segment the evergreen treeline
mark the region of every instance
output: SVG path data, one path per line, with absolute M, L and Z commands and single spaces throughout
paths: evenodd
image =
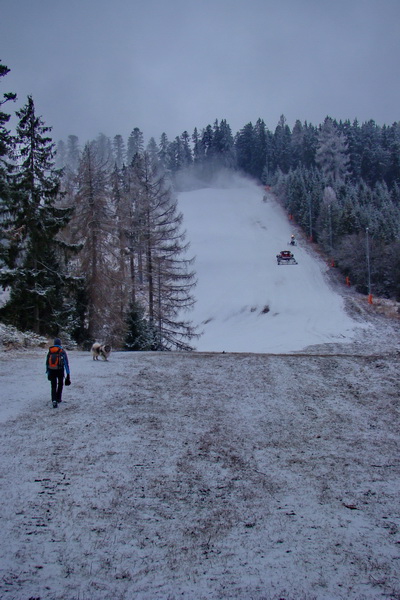
M 338 122 L 328 116 L 319 127 L 297 121 L 291 130 L 282 115 L 273 133 L 269 131 L 263 120 L 247 124 L 234 136 L 226 120 L 216 121 L 200 130 L 196 128 L 191 136 L 186 131 L 170 142 L 164 133 L 158 144 L 151 138 L 147 150 L 159 163 L 178 189 L 188 185 L 201 185 L 210 181 L 222 168 L 238 170 L 273 188 L 277 197 L 293 220 L 303 228 L 308 238 L 319 245 L 331 262 L 341 270 L 361 292 L 400 299 L 400 122 L 389 126 L 378 126 L 372 121 L 361 124 L 356 121 Z M 123 169 L 130 165 L 135 155 L 143 153 L 144 144 L 142 131 L 135 127 L 126 144 L 119 134 L 111 141 L 99 136 L 102 144 L 107 144 L 116 169 Z M 61 141 L 58 151 L 59 164 L 73 170 L 78 161 L 77 139 L 71 135 L 66 144 Z M 368 242 L 369 270 L 367 274 L 366 246 Z
M 27 103 L 17 114 L 19 121 L 15 137 L 7 129 L 8 115 L 0 111 L 0 175 L 1 263 L 0 284 L 9 291 L 9 299 L 0 312 L 0 317 L 22 329 L 31 329 L 39 333 L 66 333 L 82 344 L 98 338 L 131 349 L 190 349 L 190 340 L 197 336 L 190 322 L 181 319 L 182 312 L 193 304 L 194 277 L 173 189 L 205 185 L 222 169 L 239 171 L 272 188 L 289 215 L 361 291 L 400 299 L 400 123 L 381 127 L 372 122 L 338 122 L 328 116 L 319 127 L 298 121 L 291 130 L 283 115 L 272 133 L 262 119 L 246 125 L 234 135 L 225 119 L 190 134 L 186 131 L 171 141 L 163 133 L 158 144 L 152 137 L 145 146 L 143 133 L 135 127 L 126 141 L 120 134 L 111 139 L 101 134 L 81 147 L 77 136 L 71 135 L 55 147 L 41 118 L 36 116 L 32 97 Z M 15 94 L 4 94 L 0 106 L 15 99 Z M 8 69 L 0 64 L 0 77 L 7 75 Z M 366 259 L 367 242 L 369 271 Z

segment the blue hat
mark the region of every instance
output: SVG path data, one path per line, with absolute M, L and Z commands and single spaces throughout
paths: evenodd
M 61 346 L 61 340 L 59 338 L 55 338 L 54 341 L 54 345 Z

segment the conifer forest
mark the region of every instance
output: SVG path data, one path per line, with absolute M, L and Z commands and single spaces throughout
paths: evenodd
M 400 300 L 400 122 L 381 126 L 374 122 L 338 121 L 329 116 L 319 125 L 297 121 L 291 128 L 283 115 L 272 132 L 261 118 L 234 133 L 225 119 L 180 134 L 170 141 L 165 134 L 145 142 L 145 133 L 135 126 L 126 140 L 118 132 L 112 139 L 100 133 L 95 140 L 83 141 L 76 134 L 56 143 L 42 116 L 37 115 L 32 96 L 15 112 L 16 94 L 7 91 L 0 97 L 0 282 L 6 298 L 0 310 L 0 320 L 23 331 L 30 330 L 43 335 L 62 335 L 86 348 L 96 339 L 105 339 L 117 347 L 132 350 L 190 350 L 198 332 L 182 315 L 195 303 L 196 274 L 177 201 L 177 193 L 189 186 L 208 186 L 219 171 L 237 171 L 270 188 L 296 226 L 360 292 Z M 14 134 L 9 131 L 10 113 L 14 111 L 19 121 Z M 365 277 L 366 243 L 368 247 L 370 282 Z M 10 69 L 0 64 L 1 84 Z

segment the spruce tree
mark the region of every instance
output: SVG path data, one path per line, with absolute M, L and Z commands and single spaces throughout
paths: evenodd
M 57 155 L 56 153 L 57 166 L 62 169 L 62 181 L 63 203 L 65 206 L 72 207 L 74 202 L 74 197 L 77 190 L 77 177 L 80 158 L 80 151 L 77 136 L 69 135 L 66 143 L 60 142 L 57 146 Z M 65 231 L 63 234 L 63 239 L 69 239 Z
M 99 146 L 98 141 L 93 141 L 86 144 L 81 158 L 78 175 L 77 191 L 74 198 L 74 212 L 69 229 L 72 241 L 81 247 L 78 258 L 76 270 L 77 274 L 84 278 L 86 286 L 87 302 L 86 318 L 88 337 L 92 339 L 101 338 L 110 333 L 103 330 L 104 325 L 109 322 L 111 308 L 110 291 L 114 289 L 112 282 L 112 263 L 110 256 L 113 241 L 114 229 L 113 214 L 110 201 L 110 174 L 109 169 L 111 162 L 109 157 L 104 157 L 103 148 Z
M 111 177 L 111 200 L 114 225 L 109 256 L 110 275 L 112 279 L 112 285 L 109 290 L 108 299 L 113 317 L 113 334 L 119 339 L 123 339 L 125 328 L 126 312 L 130 302 L 135 302 L 134 269 L 132 259 L 132 244 L 131 240 L 132 224 L 132 205 L 129 198 L 129 183 L 126 178 L 126 168 L 119 170 L 115 164 Z
M 303 131 L 302 156 L 302 165 L 306 168 L 310 169 L 316 166 L 315 160 L 316 152 L 318 144 L 318 136 L 317 129 L 311 124 L 306 123 L 305 121 Z
M 222 119 L 220 124 L 216 120 L 213 143 L 216 163 L 221 167 L 230 169 L 235 167 L 236 162 L 234 146 L 234 141 L 231 130 L 225 119 Z
M 135 201 L 135 220 L 137 231 L 135 250 L 140 287 L 146 290 L 146 307 L 150 329 L 157 332 L 157 349 L 162 350 L 178 349 L 185 350 L 191 349 L 189 341 L 197 336 L 190 322 L 182 318 L 182 314 L 195 303 L 191 292 L 195 284 L 194 272 L 189 269 L 194 260 L 185 258 L 188 247 L 184 240 L 185 234 L 181 231 L 182 215 L 177 209 L 177 201 L 165 176 L 159 165 L 154 162 L 145 151 L 142 155 L 137 155 L 132 165 L 133 194 Z
M 254 128 L 251 122 L 243 127 L 236 135 L 235 143 L 237 162 L 238 169 L 246 173 L 253 175 L 254 156 L 255 140 Z
M 6 128 L 6 123 L 8 123 L 10 116 L 9 114 L 5 113 L 1 110 L 0 113 L 0 164 L 4 163 L 3 162 L 3 157 L 8 155 L 10 151 L 11 141 L 11 137 L 10 133 Z M 0 107 L 11 100 L 15 101 L 16 97 L 16 93 L 4 93 L 3 98 L 0 102 Z M 5 76 L 11 71 L 8 67 L 4 65 L 0 62 L 0 78 Z
M 345 137 L 339 130 L 335 123 L 331 118 L 327 117 L 320 131 L 318 139 L 319 143 L 316 158 L 317 163 L 321 169 L 329 184 L 334 186 L 344 180 L 348 174 L 348 170 L 349 160 L 347 152 L 348 149 Z
M 144 145 L 143 134 L 138 127 L 135 127 L 131 133 L 128 139 L 127 150 L 127 159 L 128 165 L 131 163 L 135 155 L 142 153 L 144 149 Z
M 292 162 L 291 134 L 290 127 L 287 125 L 285 116 L 281 115 L 280 119 L 273 135 L 273 154 L 276 167 L 279 167 L 285 173 L 289 172 Z
M 400 185 L 400 123 L 394 123 L 390 129 L 390 132 L 388 148 L 388 162 L 386 172 L 386 182 L 391 190 L 396 185 Z
M 166 171 L 167 169 L 168 157 L 168 153 L 169 141 L 167 135 L 163 132 L 160 138 L 158 156 L 161 167 Z
M 79 138 L 75 135 L 69 135 L 66 146 L 66 167 L 75 175 L 77 174 L 79 167 L 81 156 L 81 152 L 79 146 Z
M 9 114 L 3 112 L 0 108 L 0 206 L 1 234 L 2 240 L 0 247 L 4 251 L 4 246 L 8 246 L 15 232 L 12 231 L 12 224 L 8 223 L 9 215 L 6 201 L 10 193 L 10 175 L 13 168 L 11 161 L 12 145 L 12 136 L 6 126 L 10 118 Z M 3 98 L 0 102 L 0 107 L 11 100 L 16 100 L 16 94 L 10 93 L 4 93 Z M 0 63 L 0 77 L 6 76 L 9 71 L 8 67 Z
M 357 183 L 360 177 L 361 170 L 362 146 L 360 136 L 360 128 L 357 120 L 355 119 L 351 125 L 349 121 L 345 121 L 343 130 L 346 140 L 348 151 L 347 151 L 349 159 L 349 173 L 353 183 Z
M 126 162 L 126 151 L 124 142 L 122 137 L 119 133 L 118 135 L 114 136 L 113 143 L 113 147 L 115 163 L 118 169 L 122 169 Z
M 381 131 L 379 126 L 372 120 L 371 120 L 362 124 L 360 133 L 361 151 L 361 155 L 360 176 L 369 186 L 373 187 L 382 177 L 384 166 L 381 162 L 385 162 L 385 158 L 382 152 L 381 141 Z
M 68 246 L 61 242 L 57 236 L 70 220 L 70 210 L 57 206 L 60 189 L 60 171 L 56 170 L 54 164 L 54 145 L 47 133 L 52 129 L 45 126 L 41 118 L 36 116 L 34 102 L 30 96 L 28 102 L 17 114 L 18 118 L 15 159 L 17 167 L 13 178 L 11 195 L 6 199 L 6 205 L 13 228 L 19 233 L 3 251 L 5 266 L 0 275 L 2 286 L 10 288 L 10 298 L 1 312 L 4 319 L 23 330 L 32 330 L 38 333 L 53 333 L 66 326 L 73 320 L 71 303 L 65 302 L 69 287 L 74 282 L 67 277 L 65 269 L 68 252 Z
M 191 166 L 193 162 L 193 158 L 192 153 L 190 146 L 190 137 L 187 131 L 185 131 L 180 135 L 181 143 L 181 149 L 182 155 L 181 160 L 183 168 L 187 168 Z
M 157 350 L 157 346 L 158 342 L 156 329 L 152 328 L 146 316 L 144 307 L 137 302 L 133 302 L 129 311 L 127 321 L 127 331 L 124 344 L 126 349 L 132 351 L 144 351 Z
M 57 169 L 63 170 L 65 166 L 66 162 L 66 146 L 65 141 L 61 140 L 57 143 L 55 157 L 55 165 Z
M 304 129 L 302 123 L 297 119 L 292 131 L 292 168 L 295 169 L 302 165 L 304 136 Z
M 204 158 L 204 149 L 201 143 L 201 140 L 200 135 L 197 129 L 196 127 L 192 135 L 193 151 L 193 157 L 194 165 L 198 165 L 201 164 Z

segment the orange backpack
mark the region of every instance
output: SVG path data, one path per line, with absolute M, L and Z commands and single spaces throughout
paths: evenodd
M 48 369 L 53 370 L 59 370 L 64 368 L 64 359 L 63 352 L 62 348 L 57 346 L 53 346 L 49 348 L 48 357 Z

